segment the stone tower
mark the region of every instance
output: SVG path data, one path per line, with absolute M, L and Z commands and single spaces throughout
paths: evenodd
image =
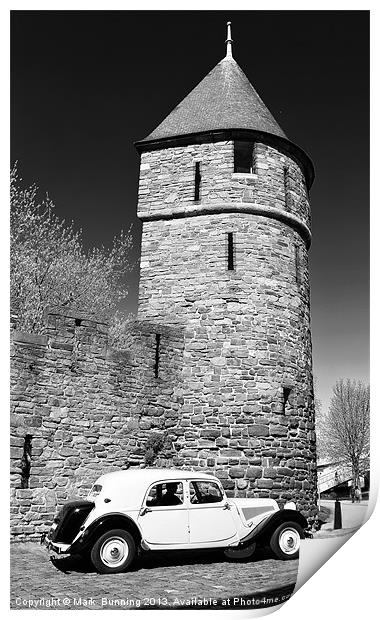
M 219 476 L 231 496 L 272 496 L 280 501 L 292 499 L 310 519 L 315 512 L 316 468 L 309 292 L 308 250 L 311 242 L 309 196 L 314 174 L 312 162 L 303 150 L 289 140 L 266 107 L 233 57 L 231 31 L 228 23 L 227 54 L 150 135 L 136 144 L 141 156 L 138 214 L 143 223 L 138 319 L 155 323 L 184 326 L 184 341 L 180 417 L 171 427 L 177 451 L 175 465 L 194 468 L 204 467 Z M 164 339 L 157 333 L 156 364 Z

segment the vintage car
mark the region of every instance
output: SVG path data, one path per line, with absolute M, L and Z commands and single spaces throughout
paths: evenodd
M 114 573 L 128 570 L 139 551 L 199 549 L 221 548 L 229 559 L 243 559 L 253 555 L 257 545 L 269 545 L 276 557 L 285 560 L 298 558 L 301 539 L 305 538 L 306 520 L 293 503 L 288 503 L 281 510 L 276 501 L 268 498 L 227 498 L 219 479 L 213 476 L 199 472 L 165 469 L 142 469 L 117 471 L 103 475 L 96 480 L 86 500 L 69 501 L 59 511 L 48 534 L 43 534 L 41 542 L 57 554 L 88 555 L 99 573 Z

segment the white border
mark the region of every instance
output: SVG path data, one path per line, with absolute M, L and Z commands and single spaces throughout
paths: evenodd
M 380 520 L 378 508 L 368 523 L 319 571 L 280 609 L 276 611 L 277 617 L 283 620 L 305 617 L 310 620 L 347 616 L 374 617 L 378 611 L 378 580 L 379 564 L 377 559 Z M 0 58 L 3 85 L 9 83 L 9 10 L 180 10 L 327 10 L 371 10 L 372 54 L 372 130 L 378 138 L 378 124 L 374 114 L 380 109 L 375 80 L 379 68 L 375 62 L 379 32 L 376 2 L 330 1 L 309 2 L 306 7 L 304 2 L 257 1 L 253 2 L 227 2 L 223 0 L 208 2 L 196 0 L 179 5 L 172 1 L 156 3 L 140 0 L 139 5 L 118 1 L 51 1 L 23 1 L 4 2 L 1 11 L 1 38 L 3 53 Z M 376 379 L 380 376 L 378 359 L 378 329 L 376 319 L 376 303 L 378 299 L 377 236 L 380 226 L 376 196 L 376 177 L 371 186 L 372 208 L 371 239 L 372 243 L 371 296 L 371 339 L 372 343 L 371 372 L 373 378 L 371 431 L 372 435 L 372 475 L 371 484 L 373 505 L 378 483 L 378 473 L 380 469 L 379 455 L 374 450 L 379 433 L 378 411 L 379 395 Z M 9 164 L 8 148 L 9 140 L 9 99 L 3 96 L 2 101 L 3 142 L 1 176 L 4 200 L 2 204 L 0 225 L 3 238 L 0 247 L 1 256 L 2 298 L 9 298 L 8 267 L 8 243 L 9 233 L 7 208 Z M 2 421 L 5 426 L 3 437 L 8 437 L 7 406 L 9 400 L 8 391 L 8 308 L 1 307 L 1 326 L 3 330 L 3 351 L 0 376 L 3 400 Z M 272 612 L 274 608 L 256 613 L 235 611 L 203 612 L 207 617 L 211 612 L 213 617 L 245 618 L 265 615 Z M 3 555 L 3 571 L 3 583 L 2 611 L 7 617 L 9 613 L 8 592 L 9 574 L 8 563 Z M 2 471 L 8 476 L 9 451 L 6 443 L 1 452 Z M 195 617 L 196 612 L 187 611 L 172 611 L 169 618 Z M 376 140 L 372 138 L 371 161 L 373 170 L 378 170 L 378 158 L 374 147 Z M 142 620 L 156 612 L 142 611 L 131 612 L 127 614 Z M 8 526 L 8 519 L 2 515 L 1 526 L 4 540 Z M 303 557 L 301 561 L 305 566 L 316 559 Z M 11 611 L 12 618 L 23 612 Z M 81 610 L 81 615 L 95 613 Z M 361 155 L 353 152 L 353 157 Z M 321 31 L 321 43 L 324 35 Z M 76 611 L 67 611 L 65 615 Z

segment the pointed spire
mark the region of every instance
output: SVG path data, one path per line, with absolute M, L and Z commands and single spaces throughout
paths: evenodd
M 232 42 L 233 42 L 231 34 L 231 22 L 227 22 L 227 37 L 226 42 L 227 46 L 226 53 L 226 57 L 231 57 L 232 59 Z
M 242 70 L 232 56 L 232 46 L 231 23 L 227 21 L 226 55 L 203 79 L 170 113 L 143 141 L 147 142 L 211 131 L 228 130 L 248 130 L 267 133 L 286 139 L 286 135 L 279 126 Z

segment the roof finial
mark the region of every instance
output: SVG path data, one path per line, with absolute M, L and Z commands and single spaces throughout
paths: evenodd
M 231 34 L 231 22 L 227 22 L 227 37 L 226 42 L 227 46 L 226 53 L 226 57 L 232 57 L 232 42 L 233 42 Z

